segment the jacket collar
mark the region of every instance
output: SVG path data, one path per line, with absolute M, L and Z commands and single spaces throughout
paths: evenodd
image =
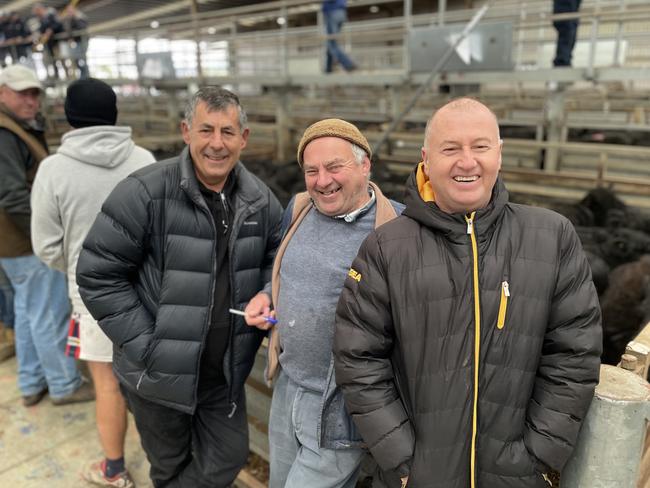
M 463 213 L 453 214 L 448 214 L 439 209 L 435 202 L 435 196 L 428 180 L 422 171 L 420 162 L 416 167 L 407 180 L 405 200 L 406 207 L 402 214 L 417 221 L 422 225 L 449 235 L 466 234 L 467 226 Z M 501 176 L 499 176 L 493 189 L 490 201 L 485 208 L 477 210 L 474 220 L 477 227 L 477 234 L 480 240 L 488 235 L 495 224 L 501 216 L 508 201 L 508 193 L 502 180 Z
M 228 197 L 234 200 L 239 199 L 250 205 L 262 199 L 263 195 L 255 178 L 244 166 L 239 160 L 228 177 L 233 180 L 233 195 Z M 187 145 L 182 151 L 179 157 L 180 161 L 181 188 L 183 188 L 194 201 L 200 204 L 204 204 L 200 189 L 199 183 L 195 173 L 194 166 L 189 149 Z

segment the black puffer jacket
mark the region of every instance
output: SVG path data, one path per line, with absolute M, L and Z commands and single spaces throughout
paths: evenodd
M 561 469 L 571 453 L 598 380 L 601 343 L 600 308 L 588 265 L 575 232 L 569 221 L 552 211 L 508 203 L 507 193 L 499 179 L 488 208 L 476 212 L 470 225 L 463 215 L 447 215 L 421 197 L 413 174 L 408 182 L 405 213 L 372 233 L 361 247 L 338 303 L 334 346 L 336 379 L 342 387 L 348 409 L 383 472 L 385 486 L 400 486 L 398 476 L 410 474 L 408 488 L 516 488 L 548 486 L 542 475 L 548 468 Z
M 143 168 L 122 181 L 106 200 L 84 243 L 78 262 L 77 279 L 83 301 L 114 344 L 114 369 L 121 383 L 150 400 L 189 413 L 194 412 L 200 358 L 208 329 L 215 273 L 215 227 L 210 213 L 200 192 L 187 147 L 178 157 Z M 232 171 L 235 178 L 233 228 L 228 245 L 230 258 L 231 306 L 240 309 L 270 280 L 272 263 L 280 238 L 282 208 L 276 198 L 264 184 L 238 163 Z M 249 373 L 264 333 L 246 325 L 240 316 L 232 316 L 231 339 L 224 360 L 224 372 L 230 388 L 230 402 L 237 398 Z

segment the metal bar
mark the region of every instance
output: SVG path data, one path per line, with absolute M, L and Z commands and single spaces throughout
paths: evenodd
M 598 36 L 599 23 L 600 21 L 598 13 L 599 13 L 599 0 L 596 0 L 595 9 L 596 15 L 592 19 L 591 25 L 590 46 L 588 62 L 586 77 L 589 79 L 593 78 L 596 47 L 598 40 L 597 36 Z
M 407 39 L 408 34 L 411 30 L 412 26 L 412 0 L 404 0 L 403 10 L 404 24 L 404 30 L 405 34 L 403 38 L 403 68 L 405 73 L 410 73 L 411 69 L 411 64 L 410 51 Z
M 204 86 L 204 79 L 202 67 L 200 41 L 201 43 L 200 35 L 200 31 L 198 25 L 198 5 L 197 0 L 192 0 L 191 2 L 190 9 L 192 20 L 194 35 L 194 40 L 196 44 L 196 54 L 197 76 L 198 81 L 200 86 Z
M 617 28 L 615 38 L 616 38 L 615 43 L 615 47 L 613 57 L 613 66 L 620 66 L 620 61 L 619 63 L 621 44 L 623 32 L 623 22 L 622 20 L 617 23 Z M 622 12 L 626 9 L 626 0 L 620 0 L 620 6 L 619 10 Z
M 409 102 L 398 116 L 387 129 L 373 149 L 373 154 L 377 155 L 381 147 L 389 138 L 391 134 L 399 124 L 407 113 L 412 109 L 426 89 L 428 89 L 433 79 L 444 66 L 457 47 L 469 34 L 488 10 L 489 3 L 486 3 L 482 8 L 478 10 L 465 27 L 458 38 L 447 50 L 434 67 L 426 80 L 420 86 Z

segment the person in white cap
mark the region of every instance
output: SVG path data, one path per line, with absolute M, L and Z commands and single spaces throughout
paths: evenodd
M 39 163 L 48 153 L 39 110 L 42 87 L 34 72 L 22 65 L 13 65 L 0 72 L 0 175 L 0 262 L 14 290 L 15 335 L 18 366 L 18 384 L 25 406 L 36 405 L 49 392 L 52 402 L 56 405 L 92 400 L 94 396 L 92 385 L 83 380 L 76 368 L 74 358 L 65 356 L 64 351 L 67 338 L 67 321 L 71 317 L 64 273 L 50 269 L 33 254 L 30 239 L 30 222 L 31 218 L 30 197 L 31 188 Z

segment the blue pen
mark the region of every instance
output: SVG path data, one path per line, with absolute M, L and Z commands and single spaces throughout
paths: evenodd
M 229 311 L 230 313 L 241 316 L 246 317 L 246 312 L 231 308 Z M 275 318 L 268 316 L 264 316 L 263 319 L 273 325 L 277 324 L 277 320 Z

